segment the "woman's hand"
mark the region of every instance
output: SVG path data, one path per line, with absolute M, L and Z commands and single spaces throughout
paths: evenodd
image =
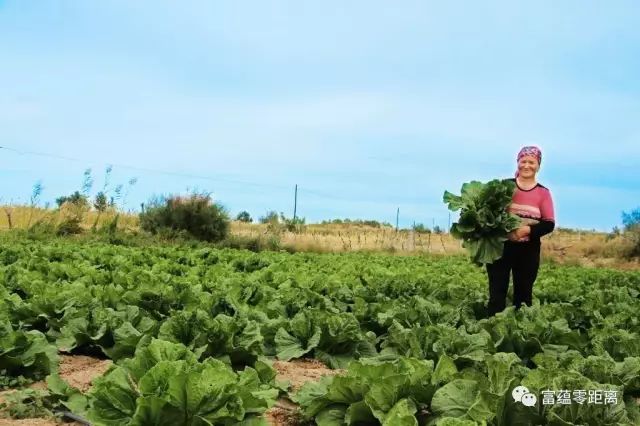
M 508 239 L 512 241 L 518 241 L 530 235 L 531 230 L 530 226 L 526 225 L 524 225 L 511 232 L 507 235 Z

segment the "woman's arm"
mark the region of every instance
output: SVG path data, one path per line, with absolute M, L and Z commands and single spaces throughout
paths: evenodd
M 549 220 L 543 220 L 545 219 L 539 221 L 539 223 L 533 225 L 529 225 L 530 229 L 530 237 L 533 239 L 537 239 L 552 232 L 555 227 L 555 221 Z
M 537 239 L 552 232 L 555 227 L 555 218 L 553 201 L 549 190 L 546 187 L 540 204 L 541 220 L 536 224 L 530 224 L 530 237 L 533 239 Z

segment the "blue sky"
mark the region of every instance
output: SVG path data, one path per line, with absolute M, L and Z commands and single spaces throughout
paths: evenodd
M 211 191 L 234 214 L 246 208 L 255 218 L 272 209 L 292 215 L 294 184 L 299 184 L 298 213 L 311 221 L 340 217 L 369 218 L 393 222 L 399 206 L 401 226 L 417 222 L 447 226 L 448 212 L 441 200 L 444 189 L 457 192 L 464 181 L 512 176 L 517 151 L 522 144 L 538 144 L 545 153 L 539 180 L 552 190 L 559 226 L 606 230 L 621 223 L 621 212 L 640 206 L 640 55 L 640 4 L 636 1 L 441 2 L 325 1 L 96 1 L 0 0 L 0 144 L 23 153 L 0 149 L 1 200 L 24 203 L 36 181 L 43 180 L 45 201 L 80 188 L 84 169 L 92 167 L 98 189 L 106 164 L 114 164 L 113 184 L 139 179 L 128 195 L 126 208 L 134 208 L 154 194 L 184 192 L 189 188 Z M 27 152 L 52 154 L 69 159 L 36 156 Z

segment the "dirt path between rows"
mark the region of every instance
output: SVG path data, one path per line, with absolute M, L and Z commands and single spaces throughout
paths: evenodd
M 91 386 L 91 382 L 96 378 L 103 375 L 112 363 L 108 360 L 102 360 L 85 356 L 60 355 L 59 375 L 70 385 L 79 389 L 83 392 L 87 392 Z M 291 386 L 290 391 L 296 391 L 306 383 L 310 381 L 316 381 L 326 375 L 333 375 L 339 373 L 339 370 L 331 370 L 319 361 L 302 359 L 288 362 L 280 361 L 274 361 L 273 366 L 277 374 L 276 378 L 280 381 L 288 381 Z M 285 398 L 281 398 L 274 407 L 265 413 L 265 417 L 269 426 L 291 426 L 297 424 L 297 406 Z M 6 419 L 0 418 L 0 426 L 57 426 L 64 424 L 68 426 L 77 425 L 77 423 L 59 423 L 53 420 L 37 418 L 33 419 Z M 35 389 L 47 389 L 46 382 L 38 382 L 29 386 Z M 3 402 L 3 396 L 13 392 L 12 390 L 0 392 L 0 403 Z
M 84 356 L 61 355 L 59 372 L 62 378 L 68 383 L 84 392 L 89 390 L 94 379 L 104 374 L 111 364 L 110 360 L 102 360 Z M 276 378 L 280 381 L 287 381 L 291 384 L 290 391 L 294 392 L 298 390 L 306 383 L 312 381 L 317 381 L 324 376 L 340 374 L 343 370 L 332 370 L 317 360 L 301 359 L 288 362 L 282 361 L 274 361 L 273 366 L 277 374 Z M 298 424 L 299 415 L 297 406 L 286 398 L 281 398 L 276 405 L 265 413 L 265 419 L 270 426 L 294 426 Z M 31 419 L 6 419 L 0 418 L 0 426 L 59 426 L 63 424 L 67 426 L 80 425 L 77 423 L 58 423 L 53 420 L 37 418 Z M 38 382 L 29 386 L 36 389 L 46 389 L 46 383 Z M 0 392 L 0 404 L 3 400 L 3 396 L 14 391 L 9 391 Z
M 322 363 L 316 360 L 299 359 L 288 362 L 280 361 L 274 361 L 273 366 L 277 373 L 276 380 L 289 381 L 291 386 L 290 391 L 294 392 L 298 390 L 306 383 L 312 381 L 318 381 L 322 376 L 339 374 L 342 370 L 331 370 Z M 298 407 L 289 400 L 285 398 L 281 398 L 276 405 L 265 413 L 265 419 L 270 426 L 295 426 L 298 422 Z
M 84 392 L 89 391 L 92 380 L 104 374 L 112 363 L 110 360 L 103 360 L 81 355 L 60 355 L 59 372 L 60 376 L 70 385 Z M 0 418 L 0 426 L 56 426 L 60 424 L 53 420 L 37 418 L 27 419 L 6 419 Z M 46 382 L 41 381 L 32 384 L 28 387 L 35 389 L 47 389 Z M 0 392 L 0 404 L 5 399 L 2 397 L 15 391 L 11 390 Z M 76 425 L 79 423 L 62 423 L 68 426 Z
M 0 426 L 58 426 L 62 423 L 57 423 L 52 420 L 34 418 L 36 419 L 0 419 Z M 63 423 L 68 426 L 73 426 L 73 423 Z

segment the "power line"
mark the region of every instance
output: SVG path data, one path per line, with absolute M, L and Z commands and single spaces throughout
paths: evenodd
M 313 190 L 303 187 L 299 187 L 299 192 L 307 193 L 308 194 L 323 198 L 336 200 L 343 201 L 353 201 L 353 198 L 345 197 L 338 196 L 319 191 L 315 190 Z
M 289 191 L 291 186 L 261 183 L 235 179 L 231 179 L 224 177 L 216 177 L 169 171 L 142 167 L 125 164 L 97 162 L 88 160 L 49 153 L 26 150 L 20 150 L 12 147 L 4 146 L 0 146 L 0 150 L 10 151 L 19 155 L 30 156 L 35 156 L 87 164 L 100 164 L 107 167 L 114 166 L 119 168 L 148 173 L 177 177 L 210 181 L 215 182 L 223 182 L 249 186 L 260 188 L 270 188 Z M 353 197 L 336 195 L 313 189 L 297 186 L 297 192 L 300 192 L 321 198 L 345 202 L 352 202 L 357 201 Z
M 213 181 L 217 181 L 245 185 L 268 188 L 273 188 L 286 190 L 291 189 L 287 186 L 252 182 L 221 177 L 215 177 L 160 170 L 122 164 L 112 163 L 100 163 L 104 166 L 113 166 L 126 169 L 148 173 L 152 173 L 176 177 Z M 23 151 L 13 148 L 0 145 L 0 149 L 11 151 L 21 155 L 27 155 L 38 156 L 48 158 L 54 158 L 69 161 L 83 163 L 97 163 L 93 161 L 86 160 L 70 157 L 47 153 L 28 151 Z
M 196 179 L 218 182 L 234 183 L 235 184 L 252 186 L 262 188 L 270 188 L 282 190 L 290 190 L 290 186 L 279 185 L 260 183 L 241 180 L 231 179 L 223 177 L 214 177 L 154 169 L 115 163 L 104 163 L 48 153 L 20 150 L 10 147 L 4 146 L 0 146 L 0 148 L 21 155 L 45 157 L 80 163 L 98 163 L 104 166 L 112 166 L 131 170 L 183 178 Z M 353 197 L 338 196 L 315 190 L 302 187 L 298 187 L 298 191 L 327 199 L 331 199 L 341 201 L 353 201 Z
M 154 169 L 115 163 L 105 163 L 97 162 L 104 166 L 112 166 L 131 170 L 177 177 L 231 183 L 266 188 L 272 188 L 284 190 L 290 190 L 289 186 L 260 183 L 231 179 L 223 177 L 214 177 Z M 40 152 L 19 150 L 11 147 L 4 146 L 0 146 L 0 148 L 21 155 L 45 157 L 80 163 L 91 163 L 95 164 L 96 162 L 72 157 Z M 298 191 L 324 198 L 345 201 L 352 201 L 352 198 L 338 196 L 307 188 L 299 187 Z

